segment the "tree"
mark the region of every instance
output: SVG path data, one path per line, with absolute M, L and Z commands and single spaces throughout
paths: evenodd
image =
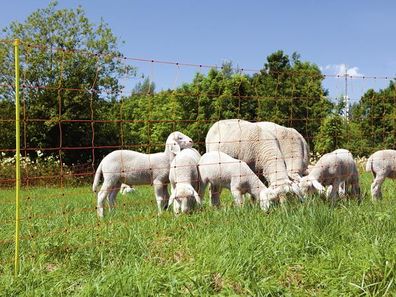
M 182 121 L 179 126 L 181 131 L 186 133 L 199 143 L 200 149 L 204 151 L 204 142 L 206 134 L 209 128 L 214 122 L 222 119 L 237 118 L 248 120 L 255 120 L 257 112 L 257 101 L 252 96 L 251 80 L 249 76 L 234 70 L 231 62 L 227 62 L 219 69 L 210 69 L 207 75 L 197 74 L 191 83 L 185 84 L 174 91 L 176 103 L 179 108 L 178 111 L 181 116 Z
M 330 152 L 338 148 L 341 148 L 345 140 L 344 137 L 344 127 L 343 127 L 345 119 L 343 119 L 340 115 L 336 114 L 332 114 L 325 118 L 322 123 L 318 132 L 315 138 L 315 152 L 322 154 Z
M 301 61 L 300 56 L 296 53 L 292 53 L 292 60 L 280 50 L 268 56 L 263 69 L 258 73 L 253 75 L 251 84 L 254 94 L 258 97 L 259 103 L 257 114 L 258 121 L 272 121 L 282 125 L 293 127 L 303 134 L 310 144 L 313 145 L 313 139 L 319 129 L 321 121 L 331 112 L 333 105 L 327 97 L 327 91 L 323 89 L 322 85 L 323 77 L 319 69 L 316 65 L 306 62 Z
M 370 89 L 364 94 L 359 102 L 351 107 L 352 120 L 362 132 L 362 137 L 369 141 L 370 150 L 369 153 L 379 149 L 395 149 L 396 133 L 396 83 L 391 80 L 387 88 L 377 91 Z
M 148 80 L 137 88 L 130 97 L 124 99 L 125 119 L 129 119 L 132 123 L 127 124 L 124 135 L 128 144 L 151 143 L 155 140 L 161 143 L 171 131 L 177 129 L 192 137 L 203 151 L 206 134 L 209 128 L 214 122 L 222 119 L 237 118 L 253 121 L 272 121 L 295 128 L 305 135 L 310 144 L 319 129 L 321 121 L 331 112 L 333 105 L 326 97 L 327 93 L 322 87 L 322 76 L 316 66 L 307 62 L 300 61 L 297 54 L 292 55 L 292 61 L 280 51 L 269 56 L 264 68 L 260 73 L 250 76 L 234 69 L 231 62 L 224 63 L 220 69 L 210 69 L 206 75 L 197 73 L 191 83 L 186 83 L 174 90 L 162 91 L 155 94 L 147 92 Z
M 154 94 L 155 90 L 155 83 L 152 81 L 151 81 L 149 77 L 146 78 L 142 81 L 144 82 L 138 82 L 134 87 L 132 91 L 132 95 L 145 95 Z
M 322 121 L 319 131 L 316 135 L 314 140 L 315 146 L 314 145 L 315 151 L 321 154 L 327 153 L 339 148 L 343 148 L 347 149 L 355 156 L 366 156 L 369 152 L 369 148 L 367 140 L 363 135 L 363 132 L 358 123 L 354 122 L 351 118 L 346 118 L 344 112 L 345 102 L 340 95 L 340 98 L 336 104 L 334 104 L 332 112 Z
M 93 141 L 100 139 L 106 139 L 105 143 L 94 143 L 101 145 L 108 145 L 117 139 L 117 131 L 108 132 L 109 126 L 94 123 L 94 137 L 90 122 L 81 122 L 93 119 L 107 119 L 112 117 L 108 102 L 115 101 L 122 89 L 118 79 L 122 75 L 134 75 L 134 69 L 121 62 L 122 55 L 117 48 L 117 40 L 106 23 L 102 20 L 96 25 L 91 23 L 86 16 L 84 11 L 80 6 L 76 9 L 57 9 L 57 1 L 52 1 L 47 8 L 39 9 L 31 14 L 24 23 L 13 22 L 3 30 L 4 39 L 13 39 L 18 38 L 22 40 L 21 53 L 21 66 L 24 106 L 26 112 L 27 128 L 25 132 L 28 136 L 26 146 L 31 147 L 50 148 L 73 147 L 90 147 Z M 1 81 L 12 85 L 9 74 L 13 73 L 13 60 L 12 51 L 7 50 L 3 44 L 0 48 L 0 65 Z M 90 157 L 90 151 L 84 151 L 78 149 L 63 151 L 65 161 L 69 163 L 74 162 L 86 162 Z M 0 100 L 12 102 L 14 90 L 7 88 Z

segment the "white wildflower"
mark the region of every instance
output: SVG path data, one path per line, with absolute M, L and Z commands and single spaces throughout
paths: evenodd
M 39 158 L 43 156 L 43 154 L 41 150 L 37 150 L 36 152 L 38 157 L 39 157 Z

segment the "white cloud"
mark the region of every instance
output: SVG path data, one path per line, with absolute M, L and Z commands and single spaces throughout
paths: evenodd
M 360 73 L 359 68 L 355 66 L 356 67 L 347 67 L 346 64 L 330 64 L 332 65 L 327 65 L 324 67 L 320 67 L 321 70 L 329 71 L 331 75 L 332 74 L 333 74 L 341 76 L 345 76 L 345 74 L 346 72 L 348 76 L 356 77 L 357 76 L 364 76 L 364 74 Z

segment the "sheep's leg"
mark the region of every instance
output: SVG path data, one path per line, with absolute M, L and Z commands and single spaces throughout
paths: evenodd
M 166 183 L 163 187 L 163 193 L 164 209 L 167 209 L 169 205 L 168 206 L 170 195 L 171 194 L 169 194 L 167 185 Z
M 271 200 L 268 193 L 264 196 L 260 196 L 259 202 L 260 200 L 260 208 L 265 211 L 268 211 L 270 207 Z
M 111 191 L 112 185 L 112 184 L 105 180 L 97 196 L 97 213 L 98 217 L 103 218 L 104 216 L 104 202 L 107 197 Z
M 252 203 L 256 203 L 257 201 L 256 197 L 255 197 L 249 193 L 248 192 L 243 195 L 244 199 L 245 200 L 246 200 L 250 199 Z
M 347 181 L 344 181 L 340 183 L 339 188 L 339 192 L 338 190 L 339 196 L 344 198 L 346 195 L 347 189 L 348 191 L 349 183 L 348 185 Z
M 237 189 L 232 189 L 234 190 L 231 190 L 233 197 L 235 201 L 235 203 L 238 207 L 242 206 L 243 202 L 243 196 L 241 192 Z
M 201 180 L 198 184 L 198 195 L 200 196 L 201 200 L 202 201 L 203 201 L 205 193 L 206 186 L 208 186 L 203 182 Z
M 116 201 L 116 197 L 119 191 L 120 191 L 121 183 L 118 183 L 112 188 L 110 194 L 108 195 L 109 209 L 111 212 L 115 207 Z
M 327 190 L 328 198 L 330 198 L 332 201 L 332 203 L 335 203 L 337 194 L 338 194 L 339 189 L 340 185 L 340 181 L 335 181 L 333 184 L 330 192 L 328 191 Z
M 165 185 L 161 183 L 154 183 L 154 187 L 157 204 L 159 213 L 160 213 L 167 208 L 169 199 L 169 194 L 167 189 L 167 185 Z
M 326 193 L 326 197 L 329 197 L 331 192 L 332 192 L 333 188 L 333 186 L 331 185 L 327 187 Z
M 356 182 L 353 182 L 352 187 L 351 194 L 360 202 L 362 199 L 360 190 L 360 186 L 358 181 L 354 181 Z
M 358 174 L 354 175 L 353 175 L 350 181 L 351 191 L 351 195 L 352 195 L 357 198 L 358 201 L 361 201 L 361 193 L 360 189 L 359 180 Z
M 372 198 L 373 200 L 377 200 L 382 198 L 381 186 L 385 179 L 385 177 L 378 175 L 377 175 L 374 180 L 371 186 L 371 190 Z
M 222 189 L 221 186 L 217 185 L 212 185 L 211 183 L 210 188 L 210 195 L 212 206 L 220 207 L 220 197 Z

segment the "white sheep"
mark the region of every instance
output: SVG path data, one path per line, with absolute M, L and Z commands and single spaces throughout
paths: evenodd
M 279 198 L 280 196 L 277 190 L 267 188 L 245 162 L 234 158 L 220 151 L 211 151 L 202 156 L 198 164 L 198 168 L 201 181 L 202 193 L 210 182 L 211 188 L 211 204 L 215 206 L 220 206 L 220 197 L 222 189 L 226 188 L 230 190 L 237 206 L 241 206 L 243 202 L 243 195 L 249 193 L 254 200 L 259 199 L 261 208 L 264 210 L 268 210 L 271 201 Z
M 175 155 L 183 149 L 192 147 L 193 142 L 189 137 L 180 132 L 173 132 L 168 136 L 165 146 L 165 151 L 152 154 L 146 154 L 129 150 L 116 150 L 105 156 L 99 165 L 96 172 L 93 184 L 93 191 L 96 192 L 99 184 L 101 175 L 103 175 L 103 184 L 97 196 L 97 212 L 99 217 L 103 217 L 104 213 L 104 199 L 108 199 L 110 208 L 114 208 L 116 196 L 120 189 L 122 183 L 137 185 L 149 184 L 153 184 L 158 207 L 159 211 L 167 207 L 169 196 L 167 185 L 169 182 L 169 175 L 170 165 Z
M 366 168 L 365 168 L 367 172 L 372 172 L 374 177 L 373 183 L 371 185 L 371 191 L 372 199 L 375 200 L 382 198 L 381 186 L 386 178 L 396 179 L 396 150 L 381 150 L 372 154 L 369 158 L 366 164 Z
M 181 212 L 185 213 L 190 211 L 196 203 L 201 204 L 201 199 L 202 193 L 198 194 L 200 187 L 200 180 L 197 166 L 201 156 L 198 151 L 192 148 L 186 148 L 176 155 L 170 166 L 169 178 L 171 186 L 171 195 L 169 201 L 169 206 L 173 205 L 174 212 L 177 214 Z
M 128 195 L 126 194 L 131 193 L 135 192 L 135 188 L 132 187 L 126 184 L 122 183 L 120 187 L 120 193 L 123 195 Z
M 302 198 L 299 190 L 297 184 L 293 184 L 289 178 L 284 158 L 279 147 L 279 142 L 273 134 L 266 130 L 261 128 L 259 124 L 237 119 L 231 119 L 229 120 L 221 120 L 212 125 L 207 134 L 205 142 L 206 142 L 206 152 L 217 151 L 221 151 L 232 157 L 243 161 L 258 175 L 264 177 L 275 192 L 282 195 L 291 192 Z
M 283 155 L 285 161 L 288 174 L 291 179 L 295 181 L 300 181 L 301 177 L 308 174 L 307 170 L 309 163 L 309 148 L 308 144 L 302 135 L 298 131 L 293 128 L 285 127 L 272 122 L 256 122 L 260 127 L 272 133 L 276 138 L 278 140 L 280 149 Z
M 329 187 L 325 195 L 334 201 L 337 195 L 343 194 L 342 191 L 353 195 L 360 199 L 360 195 L 359 176 L 356 164 L 351 153 L 345 149 L 338 149 L 330 153 L 323 155 L 317 162 L 310 171 L 308 175 L 303 177 L 300 182 L 300 188 L 303 194 L 315 193 L 317 190 L 320 194 L 324 192 L 326 186 Z

